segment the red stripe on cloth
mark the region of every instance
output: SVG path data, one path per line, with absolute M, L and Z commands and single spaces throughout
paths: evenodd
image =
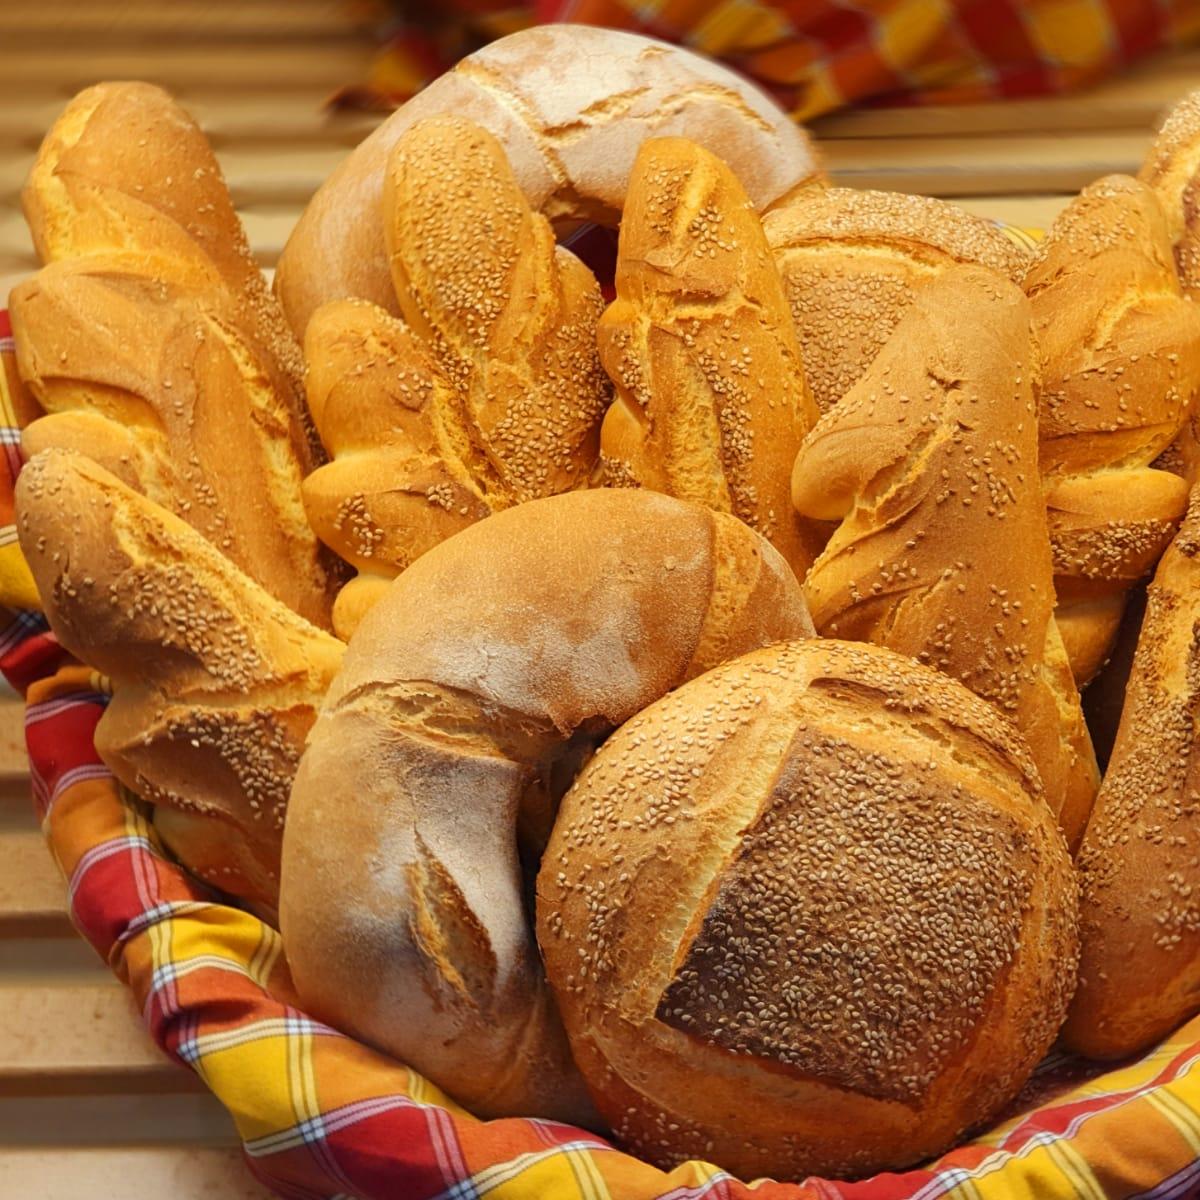
M 1124 62 L 1128 62 L 1164 44 L 1170 33 L 1166 13 L 1163 6 L 1150 0 L 1104 0 L 1104 7 L 1108 10 L 1119 44 L 1117 48 Z
M 995 82 L 995 91 L 1001 96 L 1020 96 L 1060 90 L 1056 68 L 1042 60 L 1012 0 L 955 0 L 954 6 L 959 26 L 983 65 L 991 67 Z
M 778 6 L 796 30 L 802 30 L 805 41 L 817 44 L 813 58 L 818 61 L 825 59 L 839 91 L 846 96 L 857 96 L 865 92 L 887 92 L 908 90 L 908 82 L 886 62 L 876 36 L 876 20 L 857 6 L 823 8 L 816 14 L 811 0 L 788 0 Z
M 7 309 L 0 308 L 0 339 L 10 338 L 12 334 L 11 320 Z

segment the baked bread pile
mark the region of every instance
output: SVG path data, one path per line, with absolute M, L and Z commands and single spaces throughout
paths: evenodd
M 410 1064 L 478 1114 L 556 1117 L 605 1131 L 662 1166 L 698 1156 L 745 1176 L 860 1175 L 924 1160 L 999 1115 L 1055 1040 L 1098 1058 L 1133 1053 L 1200 1008 L 1200 811 L 1191 774 L 1200 709 L 1197 469 L 1200 320 L 1194 197 L 1200 180 L 1200 102 L 1187 100 L 1168 121 L 1141 178 L 1101 179 L 1072 203 L 1033 257 L 990 224 L 939 201 L 827 187 L 806 135 L 744 82 L 685 51 L 631 35 L 557 25 L 513 35 L 469 58 L 382 124 L 318 192 L 287 245 L 271 294 L 253 265 L 212 154 L 192 122 L 157 88 L 109 83 L 77 96 L 48 135 L 24 196 L 43 270 L 11 295 L 20 371 L 46 412 L 26 427 L 17 526 L 54 634 L 112 690 L 96 748 L 121 781 L 150 804 L 166 845 L 197 876 L 279 925 L 301 1003 L 316 1017 Z M 620 227 L 614 294 L 557 239 L 587 221 Z M 1102 780 L 1079 696 L 1090 679 L 1124 706 Z M 1144 621 L 1127 605 L 1122 673 L 1104 669 L 1130 596 L 1152 575 Z

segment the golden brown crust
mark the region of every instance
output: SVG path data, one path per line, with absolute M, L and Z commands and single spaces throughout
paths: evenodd
M 615 225 L 622 210 L 629 175 L 639 144 L 650 136 L 679 135 L 701 142 L 728 162 L 761 209 L 817 173 L 816 155 L 806 133 L 758 89 L 722 66 L 677 46 L 623 32 L 577 25 L 548 25 L 525 30 L 496 41 L 466 58 L 394 113 L 343 162 L 313 198 L 285 247 L 277 268 L 276 285 L 292 328 L 301 336 L 313 312 L 328 299 L 361 297 L 395 312 L 379 205 L 387 160 L 396 141 L 418 120 L 451 113 L 480 125 L 501 141 L 528 204 L 554 221 L 598 220 Z
M 812 631 L 798 585 L 776 551 L 733 518 L 646 491 L 597 489 L 534 501 L 495 515 L 429 551 L 400 576 L 359 628 L 312 737 L 294 787 L 285 841 L 281 917 L 293 978 L 308 1011 L 409 1062 L 481 1116 L 526 1113 L 594 1121 L 550 1002 L 523 902 L 514 828 L 529 806 L 543 810 L 570 780 L 557 777 L 612 728 L 678 683 L 728 655 Z
M 1176 529 L 1186 501 L 1187 485 L 1150 465 L 1176 438 L 1200 388 L 1200 311 L 1180 291 L 1166 218 L 1152 189 L 1126 176 L 1110 176 L 1088 187 L 1060 215 L 1031 264 L 1025 280 L 1042 354 L 1040 451 L 1055 559 L 1055 586 L 1063 614 L 1074 608 L 1069 621 L 1079 633 L 1075 645 L 1087 650 L 1089 662 L 1071 660 L 1076 680 L 1085 684 L 1117 628 L 1109 609 L 1099 611 L 1089 602 L 1123 591 L 1150 572 Z
M 27 463 L 16 490 L 18 532 L 52 628 L 64 648 L 111 679 L 114 695 L 96 731 L 97 750 L 122 782 L 158 808 L 174 810 L 161 823 L 163 834 L 180 859 L 203 879 L 273 915 L 278 898 L 280 845 L 289 789 L 321 697 L 341 662 L 342 646 L 273 599 L 188 526 L 80 455 L 51 449 Z
M 918 288 L 957 263 L 974 263 L 992 269 L 1019 283 L 1029 255 L 995 225 L 948 202 L 920 196 L 843 188 L 807 189 L 787 207 L 775 207 L 764 219 L 764 229 L 783 280 L 814 400 L 822 414 L 839 401 L 861 377 L 892 333 Z
M 102 84 L 79 93 L 44 140 L 23 197 L 35 244 L 48 266 L 11 294 L 20 372 L 49 416 L 30 427 L 30 449 L 55 445 L 87 451 L 201 532 L 282 601 L 319 625 L 328 625 L 332 588 L 328 562 L 305 520 L 299 492 L 301 477 L 316 461 L 301 390 L 301 354 L 252 259 L 213 153 L 195 123 L 160 89 L 144 84 Z
M 612 735 L 567 794 L 538 878 L 538 936 L 572 1047 L 602 1113 L 634 1152 L 664 1167 L 697 1156 L 746 1177 L 863 1174 L 929 1157 L 1010 1100 L 1054 1037 L 1074 984 L 1077 891 L 1066 848 L 1044 802 L 1029 752 L 1009 723 L 954 681 L 879 647 L 818 640 L 764 649 L 731 661 L 653 704 Z
M 1183 290 L 1194 299 L 1200 299 L 1200 90 L 1189 94 L 1169 112 L 1139 172 L 1138 178 L 1156 192 L 1166 219 Z
M 1150 588 L 1114 749 L 1079 856 L 1081 887 L 1081 982 L 1062 1035 L 1071 1048 L 1095 1058 L 1119 1058 L 1147 1047 L 1200 1009 L 1200 860 L 1197 855 L 1198 782 L 1196 752 L 1200 713 L 1200 495 L 1194 491 L 1182 527 L 1161 561 Z
M 1034 348 L 1030 332 L 1028 303 L 1017 287 L 985 268 L 961 266 L 948 271 L 919 292 L 892 337 L 859 383 L 813 429 L 796 460 L 792 491 L 798 508 L 812 517 L 843 520 L 804 583 L 815 623 L 822 635 L 877 642 L 944 671 L 999 707 L 1028 738 L 1049 800 L 1074 845 L 1082 832 L 1098 780 L 1079 704 L 1054 623 L 1049 539 L 1037 468 Z
M 412 125 L 393 147 L 384 188 L 385 233 L 402 321 L 365 301 L 334 301 L 315 312 L 305 336 L 309 401 L 321 436 L 334 461 L 305 480 L 305 505 L 317 535 L 361 572 L 338 601 L 334 619 L 340 636 L 349 637 L 389 580 L 436 543 L 494 511 L 584 485 L 596 465 L 600 420 L 611 392 L 596 352 L 595 330 L 603 303 L 595 278 L 572 254 L 556 245 L 547 219 L 529 209 L 498 141 L 485 130 L 457 117 L 440 117 Z
M 820 546 L 820 533 L 798 521 L 788 499 L 787 476 L 802 438 L 816 418 L 783 292 L 760 223 L 735 175 L 721 161 L 695 143 L 679 139 L 657 139 L 644 143 L 633 168 L 618 250 L 615 302 L 606 310 L 598 329 L 601 359 L 616 387 L 616 397 L 602 425 L 601 442 L 605 465 L 619 484 L 630 481 L 737 516 L 773 542 L 801 579 Z

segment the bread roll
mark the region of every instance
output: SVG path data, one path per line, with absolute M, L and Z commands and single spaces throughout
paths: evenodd
M 582 757 L 615 726 L 688 677 L 756 646 L 812 633 L 799 588 L 779 554 L 735 519 L 649 492 L 598 489 L 533 501 L 479 522 L 425 554 L 397 579 L 359 628 L 312 735 L 292 793 L 284 846 L 281 920 L 288 961 L 305 1010 L 417 1068 L 480 1117 L 520 1114 L 596 1122 L 570 1058 L 524 908 L 516 826 L 522 814 L 542 823 Z M 542 845 L 525 845 L 535 862 Z
M 759 220 L 731 169 L 698 144 L 676 138 L 645 142 L 634 165 L 619 239 L 615 301 L 605 312 L 598 329 L 601 359 L 617 389 L 601 430 L 602 467 L 607 483 L 640 485 L 736 515 L 770 540 L 801 579 L 821 546 L 821 533 L 798 522 L 788 499 L 788 473 L 801 441 L 816 419 L 785 297 Z
M 96 750 L 121 782 L 155 807 L 155 824 L 177 857 L 203 880 L 246 901 L 271 920 L 278 900 L 280 847 L 289 789 L 321 697 L 341 663 L 343 645 L 297 616 L 245 576 L 188 525 L 130 489 L 83 455 L 49 449 L 25 465 L 16 487 L 17 523 L 22 551 L 31 566 L 51 629 L 67 651 L 110 678 L 113 697 L 95 731 Z
M 556 244 L 548 221 L 528 207 L 496 138 L 459 117 L 440 117 L 412 125 L 393 147 L 384 191 L 385 233 L 403 322 L 367 302 L 335 301 L 316 311 L 305 338 L 309 398 L 315 421 L 334 461 L 305 480 L 304 495 L 309 518 L 320 537 L 361 572 L 338 599 L 334 620 L 339 634 L 348 638 L 387 581 L 437 542 L 493 511 L 586 484 L 597 458 L 600 419 L 609 400 L 609 387 L 596 352 L 595 330 L 603 304 L 595 278 L 579 260 Z
M 276 287 L 293 330 L 301 337 L 311 315 L 324 301 L 359 296 L 395 313 L 380 206 L 386 163 L 395 141 L 418 120 L 452 112 L 481 126 L 499 138 L 529 205 L 557 223 L 594 219 L 614 226 L 623 208 L 628 178 L 640 143 L 651 136 L 680 135 L 698 141 L 729 162 L 760 210 L 786 196 L 818 172 L 813 147 L 803 130 L 751 83 L 722 66 L 676 46 L 632 34 L 584 26 L 561 24 L 526 29 L 492 43 L 464 59 L 393 114 L 344 161 L 313 198 L 285 247 L 277 268 Z
M 329 559 L 306 524 L 299 483 L 315 461 L 302 399 L 300 352 L 252 259 L 212 150 L 196 124 L 161 90 L 146 84 L 120 83 L 92 86 L 74 98 L 45 139 L 22 196 L 32 235 L 46 268 L 12 292 L 10 302 L 20 372 L 49 416 L 34 422 L 24 436 L 27 456 L 55 446 L 86 452 L 131 485 L 191 524 L 276 597 L 314 623 L 327 627 L 334 583 Z
M 1015 1094 L 1054 1038 L 1073 988 L 1077 950 L 1075 877 L 1024 743 L 1005 719 L 954 681 L 878 646 L 816 640 L 758 650 L 696 679 L 632 718 L 601 748 L 566 795 L 538 877 L 538 937 L 575 1057 L 600 1111 L 630 1151 L 665 1168 L 696 1156 L 745 1178 L 861 1175 L 926 1159 L 997 1113 Z
M 988 267 L 1020 283 L 1029 255 L 995 225 L 948 202 L 920 196 L 844 188 L 811 189 L 764 217 L 764 229 L 784 284 L 814 400 L 822 414 L 839 401 L 861 377 L 891 335 L 919 288 L 960 262 Z
M 1121 1058 L 1150 1046 L 1200 1009 L 1200 860 L 1197 856 L 1200 774 L 1196 759 L 1200 714 L 1200 492 L 1193 491 L 1184 523 L 1160 563 L 1151 584 L 1113 752 L 1079 856 L 1081 891 L 1081 953 L 1079 987 L 1062 1034 L 1068 1047 L 1096 1058 Z
M 814 427 L 796 460 L 792 492 L 798 510 L 814 518 L 842 521 L 804 584 L 815 623 L 822 636 L 877 642 L 954 676 L 1011 718 L 1028 741 L 1050 804 L 1073 847 L 1081 836 L 1099 780 L 1080 707 L 1053 616 L 1051 556 L 1037 466 L 1036 364 L 1028 303 L 1017 287 L 984 267 L 956 266 L 918 291 L 895 332 L 858 384 Z
M 1168 226 L 1154 193 L 1145 185 L 1125 176 L 1110 176 L 1088 187 L 1060 215 L 1031 264 L 1025 280 L 1042 355 L 1039 459 L 1045 486 L 1060 611 L 1076 610 L 1071 622 L 1080 628 L 1071 665 L 1077 682 L 1086 684 L 1107 656 L 1123 607 L 1119 597 L 1150 571 L 1170 539 L 1186 504 L 1187 486 L 1180 478 L 1149 466 L 1177 435 L 1200 388 L 1200 310 L 1185 299 L 1176 274 Z M 1092 603 L 1113 596 L 1105 606 Z

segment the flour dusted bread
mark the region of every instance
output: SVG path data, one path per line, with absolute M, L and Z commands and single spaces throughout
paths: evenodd
M 551 226 L 525 201 L 499 142 L 479 126 L 449 115 L 414 124 L 397 140 L 389 160 L 383 197 L 384 229 L 401 320 L 364 301 L 335 301 L 316 311 L 305 336 L 309 400 L 319 431 L 334 460 L 305 480 L 304 497 L 309 517 L 321 538 L 360 571 L 336 601 L 335 624 L 348 637 L 389 580 L 437 542 L 493 511 L 584 485 L 594 468 L 609 387 L 597 357 L 595 330 L 603 304 L 595 277 L 571 252 L 556 246 Z
M 1031 264 L 1025 280 L 1042 359 L 1039 425 L 1039 452 L 1055 566 L 1055 589 L 1076 680 L 1085 684 L 1102 665 L 1115 636 L 1127 590 L 1152 570 L 1182 515 L 1188 488 L 1181 478 L 1150 465 L 1176 438 L 1200 389 L 1200 308 L 1183 296 L 1177 276 L 1167 222 L 1153 190 L 1129 177 L 1110 176 L 1088 187 L 1060 215 Z
M 533 501 L 488 518 L 432 549 L 400 576 L 359 627 L 311 737 L 292 794 L 284 845 L 281 920 L 288 961 L 305 1010 L 415 1067 L 480 1116 L 525 1114 L 595 1123 L 595 1116 L 571 1060 L 524 909 L 516 829 L 523 823 L 527 853 L 540 853 L 548 814 L 582 757 L 613 728 L 684 679 L 756 646 L 812 633 L 799 585 L 771 546 L 734 518 L 650 492 L 598 489 Z
M 876 646 L 817 640 L 761 649 L 717 668 L 642 711 L 607 740 L 566 795 L 538 877 L 538 936 L 575 1058 L 602 1113 L 632 1152 L 665 1168 L 697 1156 L 743 1178 L 859 1175 L 924 1160 L 1003 1108 L 1051 1044 L 1072 991 L 1077 950 L 1075 878 L 1024 743 L 1004 718 L 952 679 Z
M 728 162 L 760 209 L 785 197 L 818 174 L 813 148 L 805 132 L 755 86 L 723 66 L 678 47 L 633 34 L 579 25 L 559 24 L 531 28 L 500 39 L 464 59 L 393 114 L 348 157 L 314 196 L 284 249 L 277 268 L 276 286 L 291 326 L 301 338 L 312 314 L 326 300 L 359 297 L 396 312 L 379 203 L 389 155 L 396 141 L 417 121 L 452 113 L 481 126 L 500 140 L 528 204 L 557 223 L 596 220 L 615 225 L 623 209 L 630 170 L 641 142 L 653 136 L 682 135 L 703 144 Z
M 205 881 L 245 900 L 271 920 L 278 900 L 280 847 L 289 788 L 320 701 L 341 660 L 343 645 L 294 614 L 232 565 L 188 525 L 129 488 L 85 456 L 53 449 L 30 460 L 19 477 L 16 493 L 18 531 L 52 630 L 66 650 L 111 679 L 113 697 L 95 731 L 96 749 L 121 782 L 155 807 L 155 824 L 179 859 Z
M 48 415 L 29 426 L 23 442 L 27 456 L 52 446 L 80 450 L 193 526 L 276 597 L 316 624 L 328 625 L 332 592 L 331 565 L 305 520 L 299 484 L 316 459 L 303 402 L 300 352 L 250 255 L 216 160 L 196 124 L 162 91 L 145 83 L 113 83 L 88 88 L 71 102 L 44 141 L 22 196 L 33 239 L 46 267 L 12 292 L 10 302 L 20 373 Z
M 1113 752 L 1078 859 L 1081 884 L 1081 953 L 1079 986 L 1064 1029 L 1064 1040 L 1073 1050 L 1097 1058 L 1118 1058 L 1140 1051 L 1167 1034 L 1200 1009 L 1200 828 L 1200 773 L 1196 753 L 1200 727 L 1200 493 L 1193 491 L 1185 521 L 1159 564 L 1150 587 Z
M 786 302 L 758 217 L 732 170 L 697 143 L 676 138 L 650 140 L 640 150 L 632 172 L 618 250 L 615 302 L 605 311 L 598 329 L 601 358 L 617 390 L 601 429 L 602 477 L 608 484 L 644 486 L 736 515 L 770 540 L 802 579 L 821 543 L 821 532 L 798 520 L 789 502 L 788 476 L 800 442 L 817 419 Z
M 921 196 L 844 188 L 811 188 L 764 216 L 764 228 L 789 301 L 809 385 L 819 411 L 826 412 L 852 388 L 885 344 L 919 288 L 957 264 L 970 263 L 988 267 L 1019 283 L 1029 255 L 995 225 L 947 202 Z
M 796 460 L 792 491 L 798 510 L 813 518 L 842 521 L 806 579 L 805 589 L 816 625 L 823 636 L 876 642 L 913 657 L 960 680 L 1007 715 L 1027 738 L 1050 804 L 1073 846 L 1078 843 L 1099 781 L 1079 702 L 1054 619 L 1050 545 L 1037 467 L 1036 363 L 1028 302 L 1015 285 L 985 268 L 959 265 L 919 291 L 895 332 L 856 387 L 813 428 Z

